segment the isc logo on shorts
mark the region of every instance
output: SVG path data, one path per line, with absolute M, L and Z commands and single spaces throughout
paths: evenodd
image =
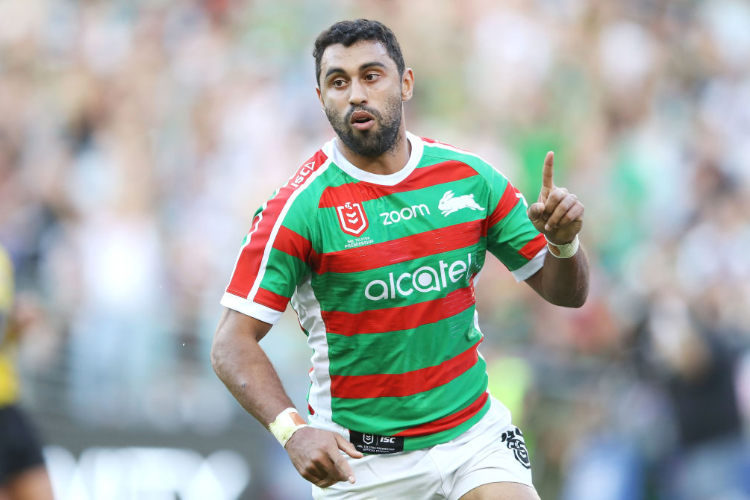
M 378 435 L 361 433 L 356 431 L 350 431 L 350 441 L 358 451 L 370 454 L 388 454 L 403 451 L 404 443 L 404 437 L 394 436 L 382 436 Z

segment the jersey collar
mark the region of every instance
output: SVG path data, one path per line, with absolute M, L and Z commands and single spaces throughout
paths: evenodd
M 406 136 L 411 145 L 411 152 L 410 157 L 406 165 L 396 173 L 385 175 L 374 174 L 361 169 L 355 166 L 348 161 L 340 151 L 338 147 L 338 137 L 328 143 L 330 150 L 330 156 L 334 164 L 340 168 L 349 175 L 358 180 L 380 185 L 388 186 L 392 186 L 396 185 L 408 177 L 414 170 L 419 163 L 422 157 L 424 147 L 421 138 L 407 131 Z

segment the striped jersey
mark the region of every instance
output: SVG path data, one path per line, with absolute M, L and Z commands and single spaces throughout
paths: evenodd
M 344 158 L 333 139 L 313 156 L 255 214 L 221 303 L 225 306 L 273 325 L 291 301 L 313 353 L 308 405 L 310 425 L 346 434 L 349 430 L 369 434 L 404 437 L 404 450 L 420 449 L 451 440 L 477 422 L 489 408 L 486 365 L 478 350 L 483 337 L 476 318 L 474 283 L 489 250 L 522 282 L 542 267 L 547 244 L 528 219 L 524 197 L 501 173 L 474 154 L 407 133 L 411 146 L 410 160 L 402 170 L 390 175 L 375 175 L 357 168 Z

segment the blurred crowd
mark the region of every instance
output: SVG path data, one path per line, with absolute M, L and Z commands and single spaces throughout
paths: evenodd
M 583 241 L 592 264 L 592 293 L 584 309 L 569 311 L 547 306 L 494 262 L 487 265 L 476 293 L 493 391 L 508 403 L 528 438 L 541 498 L 569 500 L 740 500 L 750 498 L 750 461 L 744 437 L 750 418 L 750 258 L 750 29 L 750 4 L 744 0 L 682 1 L 508 0 L 383 0 L 367 2 L 286 0 L 0 0 L 0 243 L 10 250 L 16 268 L 20 302 L 46 311 L 18 353 L 32 408 L 44 411 L 45 399 L 33 397 L 36 382 L 56 378 L 69 415 L 86 425 L 169 428 L 189 425 L 220 433 L 232 419 L 249 419 L 217 384 L 208 362 L 209 343 L 220 312 L 219 300 L 254 211 L 308 157 L 333 135 L 316 100 L 312 42 L 320 31 L 339 19 L 378 18 L 394 30 L 415 77 L 415 97 L 406 107 L 408 130 L 474 151 L 503 171 L 530 200 L 537 196 L 545 151 L 556 151 L 556 182 L 578 195 L 586 207 Z M 291 393 L 304 398 L 309 351 L 291 319 L 265 341 Z

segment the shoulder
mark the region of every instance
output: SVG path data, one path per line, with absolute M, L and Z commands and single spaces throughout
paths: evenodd
M 329 155 L 323 149 L 319 149 L 312 156 L 302 163 L 281 189 L 282 190 L 286 189 L 292 192 L 298 191 L 302 192 L 315 185 L 317 180 L 325 173 L 330 163 Z
M 317 151 L 297 168 L 286 183 L 275 192 L 272 199 L 278 199 L 293 210 L 307 209 L 308 203 L 316 203 L 327 186 L 331 184 L 338 173 L 338 169 L 329 168 L 331 164 L 331 158 L 330 151 L 327 147 L 329 143 Z
M 490 179 L 498 175 L 504 179 L 506 177 L 482 157 L 470 151 L 449 144 L 425 137 L 421 137 L 424 147 L 423 155 L 427 161 L 433 160 L 437 162 L 454 161 L 459 162 L 470 167 L 479 175 L 486 179 Z

